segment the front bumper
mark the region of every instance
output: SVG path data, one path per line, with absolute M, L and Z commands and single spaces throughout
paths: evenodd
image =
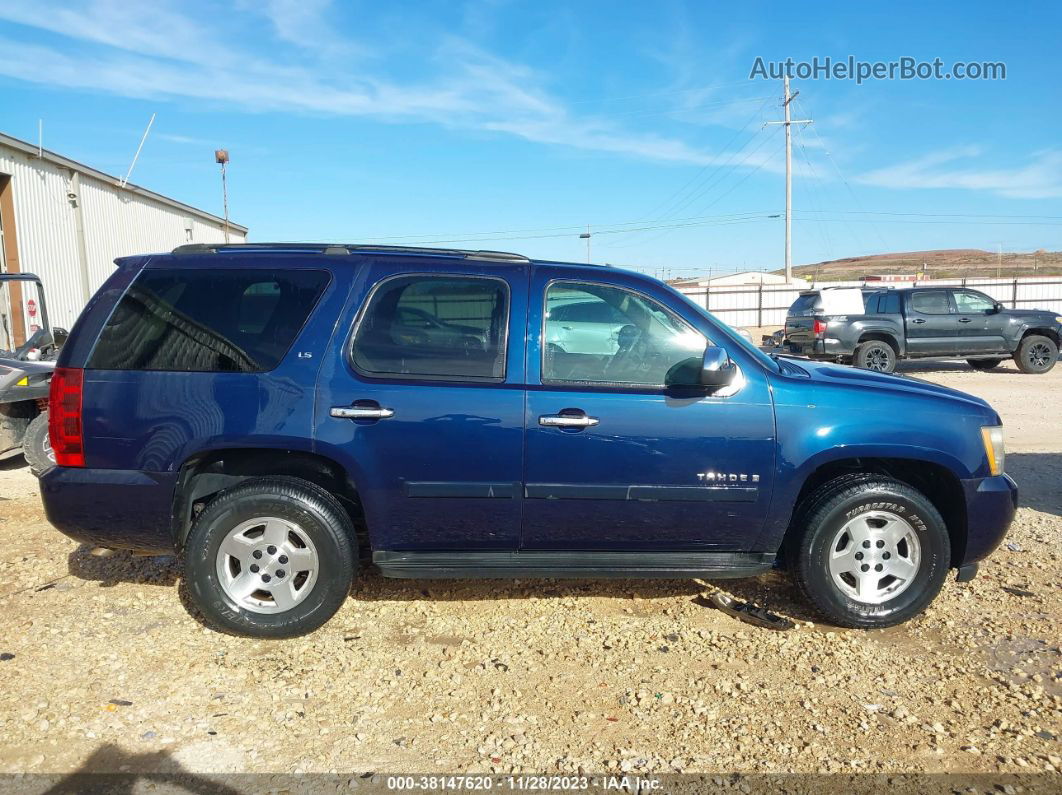
M 174 552 L 175 545 L 172 530 L 173 499 L 177 476 L 173 473 L 153 473 L 123 470 L 53 467 L 40 477 L 40 491 L 46 515 L 50 523 L 63 533 L 77 541 L 95 546 L 155 553 Z
M 961 481 L 965 497 L 967 518 L 967 530 L 964 550 L 954 550 L 954 565 L 962 567 L 984 559 L 1001 543 L 1016 513 L 1018 496 L 1017 485 L 1008 475 L 1004 475 Z

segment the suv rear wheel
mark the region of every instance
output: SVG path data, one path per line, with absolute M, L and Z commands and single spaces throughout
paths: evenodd
M 950 543 L 947 529 L 938 511 L 922 493 L 903 483 L 876 475 L 839 478 L 822 486 L 807 499 L 799 522 L 803 529 L 791 552 L 791 568 L 800 590 L 825 617 L 839 626 L 857 628 L 879 628 L 901 623 L 922 612 L 939 593 L 950 567 Z
M 1016 364 L 1023 373 L 1032 374 L 1040 374 L 1045 373 L 1052 369 L 1058 359 L 1059 352 L 1057 344 L 1051 338 L 1040 335 L 1031 334 L 1023 338 L 1013 357 Z
M 46 470 L 56 465 L 55 456 L 49 438 L 49 413 L 45 410 L 30 422 L 23 438 L 23 455 L 33 474 L 39 476 Z
M 340 608 L 349 593 L 355 570 L 354 533 L 345 510 L 329 493 L 308 482 L 293 478 L 263 478 L 246 481 L 219 494 L 198 516 L 185 545 L 185 574 L 189 596 L 208 623 L 223 631 L 260 638 L 286 638 L 306 634 L 319 628 Z
M 853 362 L 858 368 L 887 373 L 891 373 L 895 370 L 897 358 L 896 351 L 886 342 L 878 340 L 872 340 L 858 345 L 854 351 Z

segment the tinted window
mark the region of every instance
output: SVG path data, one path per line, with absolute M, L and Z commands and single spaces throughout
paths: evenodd
M 788 310 L 788 314 L 792 316 L 808 316 L 814 314 L 817 307 L 819 297 L 818 293 L 801 294 Z
M 923 292 L 913 292 L 911 300 L 911 306 L 914 311 L 924 314 L 947 314 L 951 311 L 946 291 Z
M 330 280 L 327 271 L 248 269 L 234 269 L 163 269 L 142 271 L 119 302 L 98 340 L 87 366 L 93 369 L 221 372 L 258 372 L 272 369 L 281 361 Z
M 901 314 L 901 296 L 895 292 L 891 292 L 884 295 L 879 304 L 878 312 L 885 314 Z
M 545 343 L 543 355 L 543 380 L 547 382 L 571 382 L 663 386 L 669 369 L 693 357 L 701 357 L 707 344 L 704 337 L 660 304 L 644 296 L 614 287 L 578 283 L 553 283 L 546 292 Z M 583 314 L 607 320 L 580 322 L 568 319 L 578 306 Z
M 982 294 L 964 291 L 957 291 L 953 293 L 959 313 L 986 313 L 994 310 L 995 302 Z
M 865 313 L 870 314 L 874 314 L 880 311 L 879 307 L 882 296 L 880 293 L 864 293 L 863 296 Z
M 370 374 L 462 378 L 500 378 L 504 376 L 504 349 L 508 317 L 506 285 L 502 281 L 490 278 L 411 276 L 387 280 L 373 293 L 371 301 L 359 323 L 352 349 L 352 359 L 359 369 Z

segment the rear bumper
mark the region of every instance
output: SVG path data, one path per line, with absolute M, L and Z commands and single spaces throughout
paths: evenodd
M 798 340 L 790 340 L 789 346 L 792 353 L 809 357 L 814 359 L 819 358 L 833 360 L 846 356 L 851 356 L 853 351 L 840 340 L 833 338 L 826 338 L 822 339 Z
M 64 534 L 80 542 L 103 547 L 160 553 L 173 552 L 175 547 L 172 529 L 173 494 L 177 476 L 173 473 L 148 473 L 137 471 L 54 467 L 43 474 L 40 480 L 41 496 L 48 521 Z
M 999 476 L 962 481 L 966 504 L 967 518 L 967 535 L 965 547 L 955 565 L 962 567 L 984 559 L 998 546 L 1004 537 L 1016 513 L 1018 494 L 1017 486 L 1007 474 Z

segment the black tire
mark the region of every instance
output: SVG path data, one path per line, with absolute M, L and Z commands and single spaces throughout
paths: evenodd
M 1042 374 L 1051 370 L 1058 359 L 1059 352 L 1057 344 L 1051 338 L 1040 335 L 1030 334 L 1022 339 L 1013 357 L 1018 367 L 1023 373 L 1032 374 Z
M 871 340 L 858 345 L 854 352 L 853 362 L 857 368 L 886 373 L 891 373 L 895 371 L 897 360 L 897 352 L 889 343 L 878 340 Z
M 48 421 L 48 412 L 44 411 L 30 422 L 24 435 L 22 444 L 24 457 L 34 475 L 39 477 L 43 472 L 55 466 L 55 459 L 49 438 Z
M 223 491 L 199 514 L 184 546 L 184 566 L 188 598 L 210 626 L 229 633 L 260 638 L 288 638 L 311 633 L 330 619 L 348 597 L 356 569 L 355 531 L 345 510 L 330 493 L 298 478 L 255 478 Z M 314 564 L 302 572 L 282 554 L 286 547 L 254 550 L 263 556 L 248 559 L 248 576 L 269 581 L 271 588 L 290 583 L 293 590 L 300 577 L 307 592 L 298 591 L 297 602 L 289 609 L 280 610 L 271 593 L 268 600 L 254 595 L 266 593 L 267 585 L 240 601 L 225 588 L 218 568 L 234 576 L 244 575 L 242 561 L 226 557 L 224 564 L 218 562 L 222 544 L 234 530 L 251 525 L 248 535 L 254 534 L 255 523 L 262 519 L 262 535 L 250 543 L 265 545 L 265 518 L 293 528 L 283 541 L 298 551 L 308 549 L 315 557 Z M 258 609 L 273 609 L 277 612 L 260 612 L 247 606 L 256 600 Z
M 950 567 L 950 542 L 946 526 L 938 511 L 924 495 L 908 485 L 882 475 L 844 476 L 827 483 L 814 492 L 804 501 L 793 529 L 795 534 L 787 552 L 788 565 L 800 590 L 825 618 L 838 626 L 868 629 L 887 627 L 906 621 L 922 612 L 939 593 Z M 906 550 L 906 558 L 917 560 L 917 566 L 909 581 L 897 578 L 886 572 L 879 580 L 870 568 L 865 578 L 884 584 L 879 603 L 869 603 L 850 594 L 847 588 L 855 589 L 856 582 L 842 590 L 829 566 L 834 552 L 844 553 L 842 531 L 864 513 L 869 523 L 881 516 L 892 515 L 906 523 L 907 531 L 917 544 L 904 540 L 898 549 Z M 864 552 L 862 543 L 852 547 L 861 559 L 859 566 L 889 565 L 890 548 L 878 549 L 876 542 Z M 897 589 L 894 597 L 889 595 L 889 588 Z M 901 557 L 895 548 L 890 554 Z
M 993 358 L 991 359 L 968 359 L 967 362 L 973 369 L 981 371 L 987 371 L 993 369 L 1002 363 L 1002 358 Z

